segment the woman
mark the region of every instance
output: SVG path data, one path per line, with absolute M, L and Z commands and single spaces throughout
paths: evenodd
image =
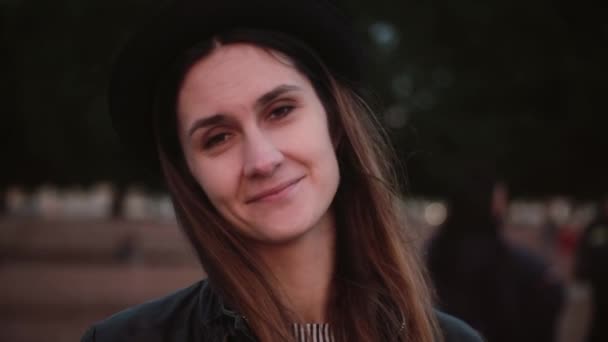
M 332 8 L 313 1 L 272 2 L 247 0 L 207 4 L 200 1 L 182 1 L 155 20 L 153 26 L 132 40 L 119 58 L 110 89 L 110 110 L 121 137 L 153 167 L 159 162 L 173 201 L 178 221 L 191 240 L 209 278 L 162 299 L 127 310 L 93 326 L 82 339 L 86 341 L 424 341 L 479 341 L 478 336 L 462 322 L 432 310 L 430 295 L 412 245 L 406 239 L 395 204 L 398 197 L 383 138 L 353 85 L 361 81 L 356 49 Z

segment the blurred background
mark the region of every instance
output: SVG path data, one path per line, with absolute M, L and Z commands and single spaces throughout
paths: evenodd
M 555 301 L 547 303 L 555 314 L 552 341 L 581 341 L 590 332 L 598 296 L 592 277 L 577 277 L 578 250 L 589 226 L 601 216 L 608 193 L 608 104 L 606 97 L 608 74 L 608 12 L 593 1 L 535 0 L 441 1 L 335 0 L 354 19 L 370 59 L 371 98 L 397 152 L 404 174 L 404 211 L 411 226 L 418 232 L 424 253 L 455 212 L 457 195 L 487 192 L 491 183 L 492 194 L 482 205 L 462 210 L 491 210 L 496 238 L 510 250 L 524 251 L 539 266 L 536 272 L 559 288 Z M 28 0 L 0 0 L 0 154 L 0 341 L 77 341 L 87 325 L 120 309 L 172 291 L 205 276 L 176 225 L 171 205 L 162 184 L 130 161 L 113 132 L 107 112 L 105 92 L 113 57 L 132 32 L 167 0 L 57 0 L 52 2 Z M 439 293 L 441 307 L 459 312 L 443 295 Z M 607 231 L 592 243 L 606 250 Z M 458 223 L 480 225 L 481 220 Z M 590 260 L 594 266 L 606 261 Z

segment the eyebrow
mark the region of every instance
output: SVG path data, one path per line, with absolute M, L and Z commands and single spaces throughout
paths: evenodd
M 274 100 L 278 97 L 285 93 L 292 91 L 297 91 L 302 89 L 299 86 L 282 84 L 267 92 L 258 98 L 255 103 L 254 107 L 256 111 L 263 107 Z M 226 114 L 218 113 L 208 117 L 202 118 L 195 120 L 188 130 L 188 136 L 192 136 L 195 131 L 202 128 L 219 124 L 225 122 L 230 121 L 230 118 Z
M 264 94 L 257 99 L 254 107 L 258 110 L 274 100 L 278 97 L 285 93 L 292 91 L 297 91 L 302 89 L 297 86 L 293 85 L 288 85 L 284 84 L 276 87 L 270 91 Z

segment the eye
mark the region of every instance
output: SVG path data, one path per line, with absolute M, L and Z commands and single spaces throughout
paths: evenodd
M 295 107 L 291 105 L 284 105 L 276 108 L 271 111 L 269 115 L 269 119 L 273 120 L 277 120 L 282 118 L 288 115 Z
M 213 148 L 227 141 L 232 135 L 233 134 L 226 132 L 225 132 L 213 135 L 204 141 L 203 147 L 205 150 Z

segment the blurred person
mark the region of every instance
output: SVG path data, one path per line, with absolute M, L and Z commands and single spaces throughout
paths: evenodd
M 567 222 L 560 226 L 557 235 L 556 253 L 559 266 L 563 278 L 567 281 L 572 281 L 574 277 L 577 247 L 578 247 L 583 231 L 585 227 L 582 223 L 571 217 Z
M 608 196 L 602 202 L 596 219 L 586 226 L 578 242 L 574 272 L 574 276 L 576 281 L 589 284 L 591 291 L 591 320 L 588 334 L 585 341 L 591 342 L 608 341 Z
M 545 214 L 540 227 L 540 242 L 539 255 L 541 256 L 550 263 L 554 264 L 558 263 L 557 257 L 557 253 L 559 245 L 559 235 L 561 223 L 554 213 L 556 206 L 560 205 L 562 199 L 560 196 L 555 198 L 551 198 L 546 202 L 545 209 Z
M 467 177 L 460 182 L 460 187 L 449 189 L 447 198 L 449 205 L 448 217 L 429 247 L 428 262 L 430 273 L 436 287 L 440 308 L 463 319 L 482 334 L 488 342 L 514 341 L 553 341 L 562 298 L 562 286 L 541 259 L 522 249 L 511 246 L 503 239 L 499 229 L 505 214 L 507 192 L 505 184 L 495 187 L 491 169 L 472 163 L 466 173 Z
M 507 185 L 503 182 L 497 182 L 493 187 L 492 192 L 492 196 L 490 200 L 491 206 L 491 212 L 493 219 L 503 225 L 506 222 L 509 211 L 509 197 Z
M 273 1 L 240 0 L 220 2 L 182 1 L 163 12 L 149 27 L 130 41 L 118 59 L 110 88 L 110 111 L 119 135 L 152 168 L 161 168 L 180 224 L 194 246 L 209 278 L 163 298 L 128 309 L 90 327 L 82 341 L 398 341 L 481 341 L 478 335 L 462 321 L 433 309 L 422 266 L 399 218 L 397 182 L 393 177 L 387 145 L 360 94 L 360 66 L 351 34 L 334 8 L 320 1 Z

